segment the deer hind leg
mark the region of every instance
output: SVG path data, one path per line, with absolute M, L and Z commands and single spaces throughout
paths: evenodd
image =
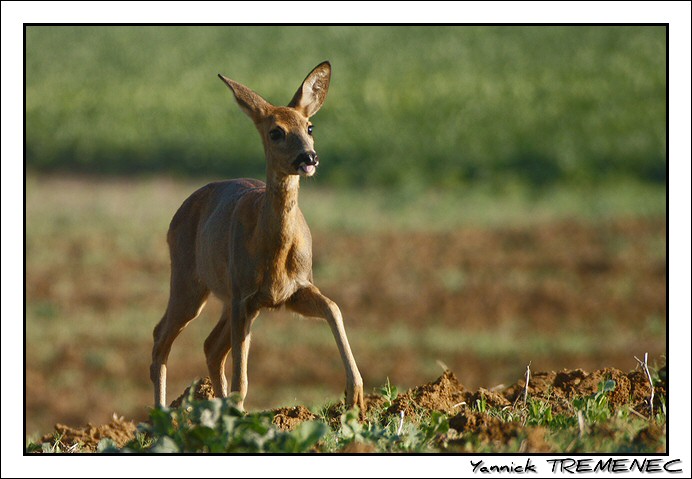
M 225 374 L 225 364 L 228 354 L 231 350 L 231 322 L 232 312 L 229 306 L 225 305 L 220 319 L 204 343 L 204 348 L 207 365 L 214 391 L 215 397 L 227 397 L 227 382 Z
M 363 382 L 348 342 L 341 313 L 337 305 L 318 290 L 313 284 L 297 291 L 286 304 L 288 308 L 304 316 L 321 318 L 326 320 L 330 327 L 337 344 L 346 373 L 347 384 L 346 389 L 346 403 L 347 407 L 359 406 L 362 417 L 365 411 L 363 395 Z
M 150 368 L 150 377 L 154 385 L 154 402 L 157 407 L 166 406 L 166 378 L 167 372 L 166 365 L 173 342 L 188 323 L 197 317 L 206 302 L 209 291 L 194 280 L 183 280 L 173 277 L 171 283 L 171 290 L 167 309 L 161 320 L 153 330 L 154 342 L 152 353 L 152 362 Z

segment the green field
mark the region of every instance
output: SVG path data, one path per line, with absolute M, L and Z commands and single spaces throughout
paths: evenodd
M 327 103 L 314 119 L 318 151 L 322 157 L 319 184 L 349 186 L 459 187 L 474 183 L 491 184 L 522 183 L 534 188 L 563 183 L 589 184 L 624 177 L 663 185 L 666 175 L 666 27 L 441 27 L 321 27 L 78 27 L 30 26 L 26 28 L 26 159 L 29 170 L 102 173 L 106 174 L 159 173 L 211 176 L 264 176 L 261 144 L 250 122 L 235 105 L 229 92 L 216 76 L 219 72 L 251 87 L 276 104 L 286 104 L 310 68 L 328 58 L 334 73 Z

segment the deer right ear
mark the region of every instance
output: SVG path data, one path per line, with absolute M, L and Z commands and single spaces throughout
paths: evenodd
M 331 66 L 328 61 L 324 61 L 311 71 L 298 89 L 288 106 L 303 112 L 306 117 L 311 117 L 320 109 L 326 97 L 330 82 L 331 72 Z
M 259 95 L 247 87 L 224 76 L 219 74 L 219 78 L 229 87 L 242 111 L 254 121 L 257 121 L 266 115 L 271 105 Z

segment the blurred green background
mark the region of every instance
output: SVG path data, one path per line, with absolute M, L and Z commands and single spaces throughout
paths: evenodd
M 474 183 L 498 185 L 519 183 L 535 189 L 553 185 L 601 183 L 623 178 L 662 185 L 666 178 L 666 27 L 616 26 L 562 27 L 472 26 L 366 26 L 172 27 L 168 26 L 82 27 L 31 26 L 26 29 L 26 161 L 30 172 L 59 171 L 114 174 L 151 173 L 231 177 L 264 175 L 261 144 L 250 121 L 237 109 L 229 92 L 216 76 L 218 72 L 248 85 L 274 104 L 286 104 L 310 69 L 326 58 L 332 62 L 333 74 L 328 100 L 314 120 L 317 146 L 324 164 L 319 173 L 321 185 L 454 188 Z

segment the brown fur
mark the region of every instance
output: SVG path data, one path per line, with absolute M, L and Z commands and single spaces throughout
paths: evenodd
M 324 62 L 316 67 L 306 78 L 287 107 L 275 107 L 245 86 L 219 75 L 232 91 L 239 106 L 253 121 L 260 134 L 264 146 L 267 169 L 267 183 L 252 179 L 239 179 L 212 183 L 194 192 L 181 206 L 171 221 L 168 237 L 171 260 L 171 280 L 169 302 L 166 312 L 154 331 L 154 345 L 152 353 L 151 378 L 155 384 L 155 405 L 165 405 L 166 364 L 172 343 L 183 328 L 199 314 L 211 292 L 224 303 L 223 315 L 203 345 L 216 396 L 224 396 L 228 393 L 224 370 L 227 353 L 232 352 L 233 366 L 231 391 L 240 393 L 242 406 L 247 390 L 247 358 L 249 350 L 251 325 L 261 309 L 285 306 L 299 314 L 326 319 L 332 330 L 347 374 L 346 399 L 349 406 L 358 405 L 363 412 L 363 384 L 347 340 L 341 314 L 336 304 L 324 296 L 312 282 L 312 242 L 309 229 L 298 206 L 299 174 L 312 175 L 318 165 L 313 140 L 308 131 L 309 117 L 318 111 L 326 97 L 331 71 L 330 63 Z M 282 138 L 273 140 L 270 133 L 279 127 L 286 135 Z

